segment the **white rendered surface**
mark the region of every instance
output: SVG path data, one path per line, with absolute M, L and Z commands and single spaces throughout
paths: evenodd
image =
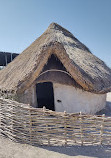
M 99 111 L 105 107 L 106 103 L 106 94 L 96 94 L 85 91 L 82 90 L 71 86 L 59 84 L 57 83 L 53 83 L 54 93 L 55 110 L 56 111 L 61 112 L 65 111 L 71 113 L 76 113 L 81 111 L 82 113 L 86 113 L 93 114 Z

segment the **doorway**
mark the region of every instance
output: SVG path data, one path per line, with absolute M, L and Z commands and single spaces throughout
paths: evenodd
M 39 83 L 36 85 L 36 89 L 37 99 L 38 108 L 43 108 L 44 105 L 46 108 L 47 109 L 55 111 L 54 101 L 54 97 L 53 86 L 52 82 L 42 82 L 44 83 Z

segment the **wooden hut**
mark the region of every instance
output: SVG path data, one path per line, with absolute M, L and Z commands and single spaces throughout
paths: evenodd
M 46 108 L 57 111 L 76 112 L 90 113 L 93 114 L 105 107 L 106 101 L 106 93 L 111 90 L 111 69 L 107 67 L 105 63 L 92 54 L 89 49 L 76 38 L 68 31 L 56 23 L 52 23 L 45 32 L 26 49 L 2 70 L 0 72 L 0 88 L 2 92 L 10 91 L 14 91 L 15 99 L 23 103 L 27 103 L 34 107 L 41 107 L 46 106 Z

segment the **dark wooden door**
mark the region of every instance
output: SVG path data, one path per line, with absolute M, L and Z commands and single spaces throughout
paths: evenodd
M 42 108 L 44 106 L 47 108 L 45 109 L 49 109 L 54 111 L 55 110 L 54 103 L 54 97 L 53 86 L 52 82 L 44 82 L 42 83 L 38 83 L 36 86 L 36 90 L 37 98 L 38 108 Z

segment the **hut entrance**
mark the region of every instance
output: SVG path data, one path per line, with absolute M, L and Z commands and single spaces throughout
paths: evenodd
M 52 82 L 42 82 L 44 83 L 39 83 L 36 85 L 36 89 L 37 99 L 38 108 L 42 108 L 44 106 L 47 108 L 45 109 L 49 109 L 54 111 L 55 110 L 54 103 L 54 97 L 53 86 Z

